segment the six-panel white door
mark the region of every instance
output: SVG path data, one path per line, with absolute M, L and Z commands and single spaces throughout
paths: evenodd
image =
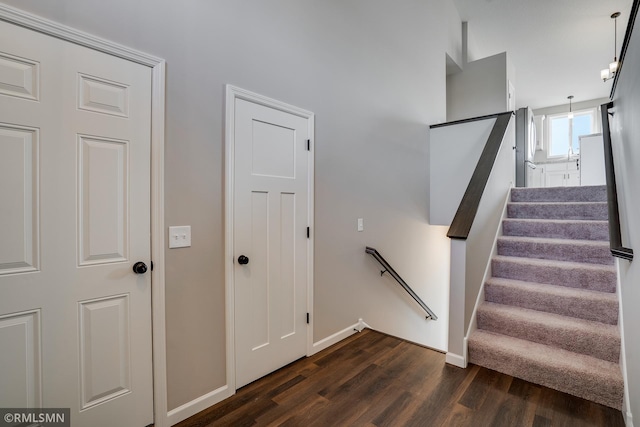
M 307 141 L 310 137 L 309 118 L 241 99 L 235 99 L 234 154 L 234 257 L 236 387 L 240 387 L 277 369 L 301 357 L 306 354 L 307 330 L 308 243 L 307 228 L 309 222 L 310 173 Z M 242 265 L 238 260 L 240 256 L 246 256 L 248 263 Z
M 145 426 L 153 422 L 151 336 L 150 273 L 137 275 L 131 269 L 138 260 L 150 265 L 150 134 L 151 72 L 149 68 L 0 21 L 0 350 L 0 401 L 3 407 L 50 407 L 71 408 L 71 426 Z

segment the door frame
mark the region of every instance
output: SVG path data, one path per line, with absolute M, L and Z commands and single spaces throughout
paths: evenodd
M 0 20 L 51 36 L 136 63 L 150 68 L 152 72 L 151 111 L 151 172 L 150 181 L 151 257 L 153 265 L 151 276 L 152 333 L 154 423 L 156 427 L 168 427 L 167 400 L 165 306 L 165 275 L 164 250 L 165 244 L 164 221 L 164 160 L 165 128 L 165 94 L 166 64 L 165 60 L 75 29 L 4 4 L 0 3 Z
M 310 141 L 310 147 L 308 159 L 308 172 L 309 176 L 308 191 L 308 225 L 311 231 L 307 244 L 307 310 L 310 319 L 307 325 L 307 339 L 306 352 L 307 356 L 313 354 L 313 285 L 314 211 L 314 153 L 315 149 L 314 130 L 314 113 L 286 103 L 228 84 L 224 87 L 226 92 L 225 141 L 225 247 L 225 303 L 226 337 L 226 375 L 227 389 L 230 396 L 236 392 L 235 373 L 235 340 L 234 257 L 235 253 L 234 242 L 234 201 L 235 131 L 234 127 L 235 119 L 235 101 L 239 99 L 268 107 L 304 118 L 308 120 L 308 133 Z

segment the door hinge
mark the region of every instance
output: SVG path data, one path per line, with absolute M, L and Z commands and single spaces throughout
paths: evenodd
M 310 322 L 310 313 L 307 312 L 306 315 L 306 323 L 309 324 Z
M 310 238 L 310 227 L 307 227 L 306 234 L 307 232 L 307 238 Z
M 310 151 L 310 139 L 307 139 L 307 150 Z
M 151 271 L 153 271 L 154 267 L 154 265 L 153 261 L 151 261 L 150 266 L 151 267 Z

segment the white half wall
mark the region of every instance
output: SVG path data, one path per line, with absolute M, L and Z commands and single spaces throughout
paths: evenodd
M 505 201 L 514 182 L 515 176 L 515 153 L 512 147 L 515 142 L 515 118 L 511 119 L 482 196 L 472 227 L 466 240 L 451 239 L 451 277 L 449 311 L 450 321 L 448 351 L 452 356 L 448 359 L 456 360 L 453 355 L 462 356 L 466 361 L 465 336 L 471 322 L 471 318 L 488 266 L 489 261 L 493 251 L 493 247 L 504 209 Z
M 465 279 L 466 283 L 464 314 L 465 333 L 471 321 L 471 317 L 482 282 L 491 256 L 496 235 L 503 212 L 506 198 L 509 197 L 509 192 L 515 181 L 515 152 L 512 148 L 515 144 L 515 117 L 512 117 L 505 134 L 504 139 L 486 186 L 472 227 L 467 240 L 467 258 Z
M 433 225 L 450 225 L 465 192 L 475 168 L 496 120 L 494 117 L 455 125 L 447 125 L 430 129 L 429 179 L 430 183 L 429 194 L 429 223 Z

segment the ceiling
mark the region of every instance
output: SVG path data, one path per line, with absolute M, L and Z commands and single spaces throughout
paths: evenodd
M 617 21 L 618 32 L 617 52 L 620 52 L 633 0 L 453 0 L 463 21 L 468 21 L 469 47 L 469 59 L 478 59 L 506 51 L 508 58 L 515 68 L 515 90 L 517 107 L 528 106 L 535 109 L 567 103 L 567 95 L 574 95 L 573 103 L 609 96 L 612 80 L 605 83 L 600 79 L 600 71 L 613 61 L 614 51 L 614 23 L 610 16 L 614 11 L 622 12 Z

